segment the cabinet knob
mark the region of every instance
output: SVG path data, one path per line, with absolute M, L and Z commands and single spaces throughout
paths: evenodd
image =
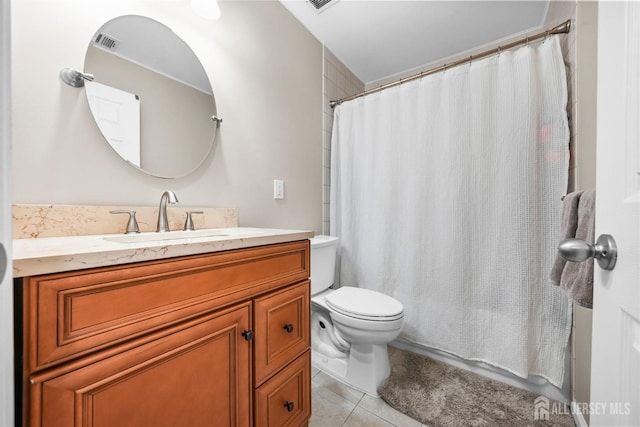
M 294 327 L 293 325 L 288 323 L 289 324 L 285 324 L 283 328 L 287 333 L 292 333 L 294 329 Z
M 242 330 L 244 331 L 240 334 L 245 338 L 245 340 L 249 341 L 253 340 L 254 336 L 254 331 L 250 330 Z
M 295 406 L 293 402 L 287 401 L 286 401 L 284 405 L 288 412 L 292 412 L 294 410 Z

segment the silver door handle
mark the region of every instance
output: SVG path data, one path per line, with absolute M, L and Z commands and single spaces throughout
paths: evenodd
M 616 264 L 617 258 L 617 247 L 614 238 L 610 235 L 604 234 L 599 236 L 595 244 L 592 245 L 578 239 L 567 239 L 561 242 L 558 248 L 559 255 L 568 261 L 577 262 L 581 262 L 593 257 L 597 260 L 600 267 L 605 270 L 613 270 Z
M 1 284 L 5 274 L 7 267 L 7 256 L 6 251 L 4 246 L 1 242 L 0 245 L 0 284 Z

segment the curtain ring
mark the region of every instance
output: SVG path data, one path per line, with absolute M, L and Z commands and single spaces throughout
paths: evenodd
M 498 57 L 500 57 L 501 53 L 502 46 L 498 46 L 497 51 L 498 49 Z
M 473 55 L 470 55 L 469 60 L 468 58 L 469 63 L 469 67 L 471 67 L 473 58 Z
M 526 37 L 526 46 L 530 45 L 529 44 L 529 37 Z

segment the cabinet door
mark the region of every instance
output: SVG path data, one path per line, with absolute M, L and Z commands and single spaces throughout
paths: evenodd
M 309 350 L 257 389 L 256 398 L 255 427 L 280 427 L 299 426 L 308 421 L 311 415 L 311 370 L 310 353 Z
M 255 371 L 255 384 L 259 385 L 288 363 L 308 349 L 310 345 L 310 315 L 309 280 L 297 285 L 255 300 L 255 357 L 254 361 Z
M 242 331 L 250 328 L 250 303 L 199 318 L 172 329 L 157 339 L 85 367 L 43 381 L 36 376 L 32 378 L 32 394 L 36 403 L 32 408 L 31 426 L 62 427 L 106 427 L 247 426 L 251 425 L 251 378 L 250 343 L 242 337 Z

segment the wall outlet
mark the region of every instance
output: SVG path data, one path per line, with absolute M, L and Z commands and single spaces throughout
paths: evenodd
M 284 199 L 284 181 L 282 180 L 274 180 L 274 199 L 275 199 L 279 200 Z

